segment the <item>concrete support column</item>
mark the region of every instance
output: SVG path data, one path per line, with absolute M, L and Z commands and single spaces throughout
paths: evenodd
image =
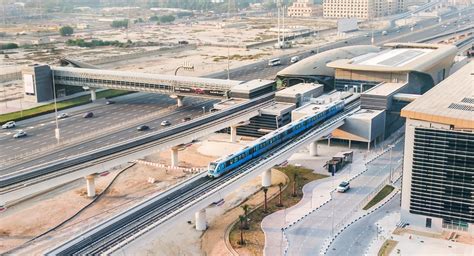
M 370 151 L 371 141 L 369 141 L 367 145 L 367 150 Z
M 351 149 L 351 139 L 350 141 L 349 139 L 348 144 L 349 149 Z
M 91 198 L 95 197 L 95 175 L 89 175 L 85 177 L 86 181 L 87 196 Z
M 195 222 L 196 230 L 201 231 L 205 231 L 207 228 L 206 214 L 206 210 L 205 209 L 201 209 L 201 210 L 195 213 Z
M 182 107 L 184 105 L 183 102 L 184 96 L 177 96 L 177 105 L 178 107 Z
M 91 101 L 94 101 L 92 102 L 96 101 L 97 98 L 96 93 L 96 89 L 94 88 L 90 88 L 91 97 Z
M 262 185 L 263 187 L 267 187 L 271 186 L 271 169 L 269 169 L 265 171 L 264 172 L 262 175 Z
M 309 152 L 310 156 L 317 156 L 318 152 L 318 150 L 317 145 L 318 147 L 317 141 L 312 142 L 309 146 Z
M 332 139 L 328 138 L 328 146 L 332 145 L 331 144 L 331 140 Z
M 178 166 L 178 149 L 177 147 L 173 147 L 172 149 L 171 147 L 171 166 L 176 167 Z
M 237 139 L 237 126 L 231 126 L 230 129 L 230 141 L 231 143 L 235 143 L 237 141 L 236 137 Z

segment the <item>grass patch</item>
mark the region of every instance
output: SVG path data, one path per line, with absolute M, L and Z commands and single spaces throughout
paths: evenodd
M 45 105 L 29 109 L 23 110 L 23 117 L 21 111 L 13 112 L 0 115 L 0 125 L 8 121 L 18 121 L 37 116 L 49 113 L 54 112 L 54 103 L 50 103 Z M 82 105 L 86 104 L 91 102 L 91 95 L 84 95 L 78 97 L 67 100 L 57 102 L 57 106 L 58 110 L 61 110 Z M 102 98 L 111 98 L 131 93 L 132 92 L 127 91 L 113 90 L 104 90 L 96 93 L 97 99 Z
M 251 60 L 257 60 L 271 54 L 267 53 L 257 53 L 259 54 L 249 55 L 241 55 L 237 54 L 231 55 L 229 56 L 230 60 L 236 60 L 240 61 Z M 217 57 L 213 57 L 213 61 L 216 62 L 227 60 L 227 56 L 215 56 Z
M 278 195 L 267 202 L 268 208 L 267 212 L 264 212 L 264 206 L 262 205 L 250 213 L 248 214 L 249 222 L 249 229 L 244 231 L 244 240 L 245 244 L 243 246 L 239 244 L 240 240 L 240 234 L 239 223 L 236 223 L 233 227 L 230 233 L 229 238 L 231 245 L 235 248 L 243 248 L 247 249 L 250 255 L 263 255 L 263 250 L 265 242 L 264 234 L 261 228 L 261 222 L 265 216 L 269 215 L 279 210 L 293 206 L 300 201 L 303 195 L 302 191 L 302 187 L 306 184 L 312 181 L 328 177 L 328 175 L 316 174 L 310 169 L 289 165 L 285 167 L 278 167 L 277 169 L 281 171 L 289 177 L 289 183 L 282 192 L 282 207 L 277 206 L 279 202 L 279 197 Z M 296 181 L 296 196 L 293 196 L 293 182 L 295 177 L 295 173 L 297 174 Z M 263 190 L 256 193 L 263 193 Z
M 379 202 L 392 192 L 394 189 L 394 187 L 390 185 L 386 185 L 367 205 L 362 209 L 365 210 L 366 210 L 370 208 Z
M 395 248 L 398 243 L 397 241 L 393 240 L 386 240 L 380 249 L 378 253 L 378 256 L 386 256 L 390 255 L 391 251 Z

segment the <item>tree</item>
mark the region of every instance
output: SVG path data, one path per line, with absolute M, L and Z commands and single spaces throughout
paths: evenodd
M 149 19 L 149 21 L 158 21 L 159 19 L 159 17 L 155 15 L 153 17 L 152 15 Z
M 250 210 L 250 206 L 246 204 L 245 204 L 240 207 L 243 209 L 245 218 L 244 225 L 244 229 L 249 229 L 248 220 L 248 211 Z
M 129 21 L 128 19 L 123 19 L 125 20 L 114 20 L 111 25 L 111 27 L 118 28 L 127 28 L 129 24 L 128 25 Z
M 69 36 L 73 34 L 74 32 L 73 28 L 70 26 L 64 26 L 59 29 L 59 32 L 62 37 L 63 36 Z
M 247 218 L 243 215 L 239 215 L 240 227 L 240 240 L 239 244 L 242 245 L 244 245 L 243 232 L 244 227 L 243 224 L 246 219 Z
M 163 15 L 165 16 L 161 16 L 159 19 L 160 23 L 169 23 L 174 21 L 175 19 L 176 18 L 172 15 Z
M 4 44 L 0 44 L 0 48 L 1 50 L 8 49 L 14 49 L 19 48 L 18 44 L 14 43 L 6 43 Z
M 293 178 L 293 191 L 292 196 L 295 197 L 297 196 L 297 193 L 296 189 L 297 185 L 298 173 L 294 173 Z
M 283 183 L 280 183 L 278 184 L 279 188 L 279 203 L 277 205 L 278 207 L 282 207 L 283 206 L 282 201 L 282 191 Z
M 264 211 L 266 214 L 267 210 L 267 195 L 268 189 L 267 187 L 263 187 L 264 197 Z

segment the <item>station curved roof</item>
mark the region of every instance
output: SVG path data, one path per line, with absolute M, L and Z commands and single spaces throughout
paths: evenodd
M 457 47 L 452 45 L 432 44 L 408 43 L 390 43 L 384 45 L 384 48 L 390 48 L 375 54 L 369 54 L 357 58 L 347 59 L 349 58 L 335 60 L 327 64 L 328 67 L 336 69 L 342 69 L 377 72 L 407 72 L 412 71 L 425 72 L 431 69 L 432 67 L 448 60 L 449 60 L 451 63 L 457 52 Z
M 350 59 L 368 53 L 379 52 L 380 48 L 375 46 L 367 45 L 357 45 L 353 46 L 348 46 L 330 50 L 308 57 L 284 69 L 277 73 L 277 76 L 289 77 L 310 76 L 315 76 L 319 75 L 326 76 L 334 76 L 334 68 L 329 67 L 325 66 L 330 62 L 341 59 Z

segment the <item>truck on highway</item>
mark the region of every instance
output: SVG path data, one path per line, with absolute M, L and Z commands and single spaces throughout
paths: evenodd
M 388 32 L 386 31 L 382 31 L 382 35 L 384 36 L 388 34 Z

